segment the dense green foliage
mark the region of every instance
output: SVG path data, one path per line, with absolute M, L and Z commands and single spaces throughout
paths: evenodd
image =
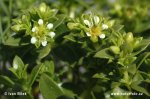
M 1 99 L 41 99 L 40 96 L 44 99 L 149 99 L 150 95 L 150 27 L 150 0 L 74 0 L 0 0 L 0 91 Z M 19 95 L 17 92 L 25 93 L 25 95 Z M 120 95 L 126 93 L 129 95 Z M 119 95 L 113 95 L 118 93 Z

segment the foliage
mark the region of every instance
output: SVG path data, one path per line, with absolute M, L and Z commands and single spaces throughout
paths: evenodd
M 135 2 L 132 0 L 77 0 L 68 1 L 60 0 L 0 0 L 0 78 L 0 89 L 1 99 L 40 99 L 41 95 L 45 99 L 140 99 L 142 98 L 147 99 L 150 95 L 149 85 L 150 81 L 150 53 L 149 48 L 150 40 L 150 36 L 148 32 L 150 32 L 150 17 L 149 12 L 150 6 L 148 5 L 149 1 L 147 0 L 139 1 Z M 27 93 L 24 95 L 10 95 L 10 93 L 16 93 L 18 92 Z M 130 95 L 111 95 L 115 93 L 130 93 Z M 131 95 L 131 93 L 139 93 L 139 95 Z

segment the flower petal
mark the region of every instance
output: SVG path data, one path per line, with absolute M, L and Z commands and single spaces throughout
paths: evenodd
M 42 42 L 42 46 L 46 46 L 47 45 L 47 41 L 46 40 Z
M 102 39 L 106 38 L 105 37 L 105 34 L 101 34 L 98 36 Z
M 104 30 L 108 29 L 108 25 L 104 24 L 102 24 L 102 29 Z
M 92 35 L 88 32 L 86 32 L 87 37 L 88 36 L 90 36 Z
M 52 39 L 56 34 L 54 32 L 49 32 L 49 35 Z
M 87 26 L 91 27 L 92 24 L 91 24 L 89 20 L 84 20 L 84 22 Z
M 43 20 L 41 19 L 39 19 L 38 22 L 39 25 L 43 25 Z
M 32 37 L 31 39 L 31 43 L 34 44 L 38 41 L 37 40 L 36 37 Z
M 100 18 L 98 16 L 94 16 L 94 21 L 96 25 L 100 22 Z
M 53 28 L 53 24 L 51 23 L 50 22 L 47 26 L 48 29 L 52 29 Z
M 32 32 L 36 32 L 36 27 L 33 27 L 32 30 Z

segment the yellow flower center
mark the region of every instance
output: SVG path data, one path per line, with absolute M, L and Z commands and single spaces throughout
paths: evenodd
M 101 28 L 97 26 L 93 26 L 90 30 L 91 35 L 95 36 L 99 36 L 101 33 Z
M 37 36 L 41 38 L 42 37 L 44 37 L 47 30 L 46 29 L 44 25 L 40 26 L 38 26 Z

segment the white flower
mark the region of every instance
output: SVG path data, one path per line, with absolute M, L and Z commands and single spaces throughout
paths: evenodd
M 108 29 L 108 25 L 104 24 L 102 24 L 102 29 L 104 30 Z
M 33 27 L 32 30 L 32 32 L 36 32 L 36 27 Z
M 16 64 L 14 64 L 13 67 L 14 69 L 18 69 L 18 65 Z
M 101 34 L 98 36 L 102 39 L 106 38 L 105 37 L 105 34 Z
M 48 29 L 52 29 L 53 28 L 53 24 L 51 23 L 50 22 L 47 26 Z
M 36 37 L 32 37 L 31 39 L 31 43 L 34 44 L 38 41 L 37 40 Z
M 87 37 L 88 36 L 90 36 L 92 35 L 88 32 L 86 32 Z
M 84 20 L 84 22 L 87 26 L 91 27 L 93 25 L 88 21 L 90 20 Z
M 42 46 L 46 46 L 47 45 L 47 41 L 45 40 L 46 41 L 42 41 Z
M 56 34 L 54 32 L 49 32 L 49 35 L 52 39 Z
M 43 25 L 43 20 L 41 19 L 39 19 L 38 22 L 39 25 Z
M 94 16 L 94 21 L 96 25 L 100 22 L 100 20 L 98 16 Z

